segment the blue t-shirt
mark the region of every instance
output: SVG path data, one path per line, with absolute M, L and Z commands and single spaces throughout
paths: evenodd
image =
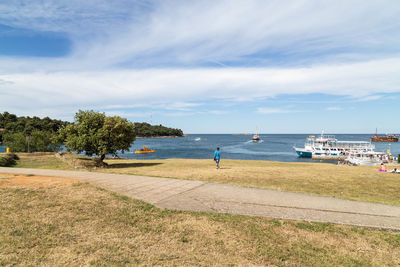
M 216 150 L 214 154 L 216 159 L 220 159 L 220 151 Z

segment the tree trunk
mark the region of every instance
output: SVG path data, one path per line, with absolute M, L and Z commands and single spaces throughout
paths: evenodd
M 98 159 L 97 156 L 94 160 L 96 163 L 96 167 L 100 168 L 104 168 L 108 166 L 109 165 L 105 162 L 104 161 L 106 155 L 104 154 L 102 154 Z

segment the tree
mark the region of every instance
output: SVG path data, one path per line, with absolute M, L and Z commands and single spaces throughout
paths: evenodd
M 56 152 L 60 150 L 62 143 L 57 137 L 55 133 L 47 131 L 39 131 L 35 130 L 31 132 L 30 150 L 33 152 Z
M 61 144 L 57 137 L 55 133 L 46 131 L 38 131 L 36 130 L 31 133 L 30 137 L 29 150 L 31 152 L 55 152 L 60 150 Z M 16 152 L 28 152 L 28 142 L 24 133 L 20 132 L 14 133 L 6 133 L 4 136 L 4 144 L 11 148 L 11 151 Z
M 5 145 L 11 148 L 11 151 L 16 152 L 26 152 L 27 150 L 27 145 L 26 138 L 25 134 L 21 133 L 6 133 L 8 134 L 4 134 L 3 140 Z
M 95 155 L 99 156 L 102 164 L 106 154 L 111 154 L 115 155 L 119 150 L 123 153 L 130 148 L 131 144 L 135 141 L 135 134 L 134 125 L 126 119 L 117 116 L 111 117 L 106 117 L 104 113 L 93 112 L 93 110 L 89 111 L 83 111 L 79 110 L 75 116 L 75 123 L 69 125 L 59 130 L 60 138 L 65 140 L 64 144 L 68 151 L 75 151 L 79 153 L 85 152 L 86 155 L 90 156 Z

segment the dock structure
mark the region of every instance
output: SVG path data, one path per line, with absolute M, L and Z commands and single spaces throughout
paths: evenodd
M 344 160 L 348 157 L 345 155 L 317 155 L 313 154 L 312 157 L 312 159 L 319 160 Z

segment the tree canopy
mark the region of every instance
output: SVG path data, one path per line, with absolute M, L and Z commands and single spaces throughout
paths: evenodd
M 136 136 L 144 137 L 148 137 L 169 136 L 177 136 L 182 138 L 183 134 L 182 130 L 178 129 L 170 128 L 161 125 L 151 125 L 148 123 L 142 122 L 144 123 L 135 122 L 135 130 Z
M 10 133 L 21 132 L 29 136 L 33 131 L 40 131 L 57 132 L 60 128 L 69 124 L 69 122 L 59 120 L 51 119 L 48 116 L 42 119 L 36 116 L 32 117 L 23 117 L 25 116 L 18 117 L 14 114 L 11 114 L 7 112 L 3 112 L 5 113 L 0 113 L 0 129 L 5 129 L 1 131 Z
M 125 119 L 117 116 L 111 117 L 107 117 L 104 113 L 100 113 L 92 111 L 83 111 L 79 110 L 75 116 L 75 122 L 66 126 L 60 130 L 60 137 L 64 140 L 64 144 L 67 149 L 80 153 L 84 152 L 88 156 L 96 155 L 101 157 L 101 161 L 104 159 L 106 154 L 115 154 L 119 151 L 123 152 L 129 149 L 131 145 L 135 140 L 135 135 L 134 124 Z
M 60 128 L 69 124 L 69 122 L 51 119 L 48 116 L 42 119 L 38 117 L 18 117 L 14 114 L 6 112 L 0 114 L 0 143 L 3 143 L 9 147 L 15 152 L 24 152 L 28 151 L 28 143 L 25 137 L 30 136 L 29 149 L 31 151 L 58 151 L 61 145 L 56 138 L 57 132 Z

